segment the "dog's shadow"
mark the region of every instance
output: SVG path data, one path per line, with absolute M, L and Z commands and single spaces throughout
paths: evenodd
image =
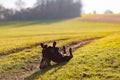
M 64 62 L 60 64 L 55 64 L 51 66 L 50 67 L 43 70 L 40 70 L 29 76 L 24 79 L 27 80 L 33 80 L 38 78 L 43 75 L 48 71 L 54 68 L 55 68 L 50 74 L 52 75 L 54 73 L 58 70 L 63 66 L 69 62 Z

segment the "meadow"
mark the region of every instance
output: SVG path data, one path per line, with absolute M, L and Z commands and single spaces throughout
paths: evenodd
M 101 22 L 83 21 L 76 19 L 70 19 L 72 20 L 67 20 L 59 21 L 61 20 L 49 21 L 35 21 L 13 22 L 0 22 L 0 80 L 53 80 L 119 80 L 120 78 L 119 74 L 120 72 L 120 66 L 119 62 L 120 52 L 120 24 L 118 23 Z M 58 42 L 57 46 L 60 47 L 64 45 L 68 46 L 69 45 L 73 43 L 90 39 L 92 39 L 95 38 L 96 40 L 78 49 L 73 53 L 74 57 L 74 58 L 67 63 L 67 62 L 57 65 L 55 63 L 51 63 L 54 65 L 42 71 L 38 68 L 41 57 L 41 50 L 40 43 L 43 42 L 49 43 L 51 46 L 51 42 L 56 41 Z M 99 38 L 101 39 L 96 39 Z

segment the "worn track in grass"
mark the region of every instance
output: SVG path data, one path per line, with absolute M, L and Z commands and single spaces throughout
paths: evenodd
M 74 42 L 67 46 L 67 50 L 68 52 L 69 48 L 73 48 L 72 49 L 73 52 L 77 50 L 79 48 L 85 45 L 90 43 L 95 40 L 102 38 L 103 37 L 98 37 L 100 38 L 93 38 L 85 40 L 78 42 Z
M 40 46 L 41 42 L 40 43 L 32 44 L 34 45 L 24 47 L 11 50 L 10 50 L 6 52 L 2 52 L 4 53 L 0 54 L 0 59 L 2 59 L 11 54 L 18 53 L 22 51 L 28 51 L 30 49 L 34 48 L 38 46 Z M 62 39 L 56 39 L 55 41 L 57 41 L 68 40 L 70 38 L 66 38 Z M 53 40 L 49 41 L 44 43 L 49 43 L 53 42 Z
M 28 64 L 29 68 L 28 66 L 27 70 L 25 69 L 23 69 L 23 72 L 17 73 L 10 76 L 15 76 L 13 77 L 12 78 L 12 79 L 9 78 L 9 80 L 16 80 L 16 79 L 19 80 L 23 79 L 21 80 L 25 79 L 25 78 L 30 76 L 36 72 L 39 71 L 39 65 L 40 61 L 36 61 Z M 102 37 L 98 38 L 93 38 L 81 41 L 77 42 L 74 42 L 66 46 L 67 54 L 70 47 L 71 49 L 72 47 L 73 52 L 77 50 L 77 49 L 90 43 L 95 40 L 99 39 Z M 38 44 L 31 47 L 27 48 L 26 48 L 19 50 L 18 51 L 18 52 L 25 51 L 29 49 L 35 48 L 36 47 L 40 45 Z M 14 53 L 9 53 L 12 54 Z M 8 80 L 8 79 L 4 79 L 7 80 Z M 50 42 L 51 42 L 51 41 L 50 40 Z M 62 49 L 62 48 L 61 47 L 61 49 Z M 7 56 L 7 55 L 6 54 L 6 56 Z
M 70 47 L 71 49 L 72 47 L 73 52 L 77 50 L 77 49 L 86 45 L 96 40 L 101 39 L 99 38 L 91 38 L 93 39 L 89 39 L 78 42 L 74 42 L 70 44 L 67 46 L 66 45 L 67 54 Z M 38 64 L 37 62 L 35 66 L 32 66 L 34 69 L 33 68 L 31 72 L 26 72 L 30 74 L 27 75 L 30 76 L 36 72 L 39 71 L 39 61 Z M 26 80 L 28 80 L 27 77 Z M 74 55 L 73 54 L 73 56 L 74 56 Z

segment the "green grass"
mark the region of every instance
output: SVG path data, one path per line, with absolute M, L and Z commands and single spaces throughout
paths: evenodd
M 52 41 L 57 41 L 59 47 L 65 45 L 75 42 L 88 39 L 100 37 L 104 37 L 105 38 L 96 41 L 86 46 L 81 48 L 74 53 L 74 57 L 70 62 L 61 64 L 59 65 L 55 65 L 51 68 L 49 68 L 43 71 L 39 71 L 34 74 L 30 76 L 28 80 L 39 80 L 43 79 L 44 80 L 72 80 L 76 79 L 77 80 L 81 79 L 86 80 L 108 80 L 112 79 L 119 80 L 120 78 L 119 74 L 120 70 L 119 66 L 120 48 L 119 50 L 120 44 L 120 38 L 119 34 L 120 28 L 120 24 L 112 23 L 102 23 L 96 22 L 98 23 L 90 22 L 84 22 L 73 20 L 69 20 L 65 21 L 55 21 L 57 22 L 51 21 L 37 21 L 17 22 L 8 22 L 0 23 L 0 79 L 13 79 L 16 75 L 23 74 L 24 70 L 29 70 L 30 64 L 36 62 L 38 62 L 41 58 L 41 50 L 40 46 L 29 49 L 29 51 L 25 51 L 19 52 L 5 56 L 1 56 L 6 52 L 10 51 L 14 51 L 18 49 L 31 46 L 38 43 Z M 113 64 L 109 64 L 113 61 L 114 62 Z
M 120 37 L 120 33 L 118 34 L 111 35 L 102 39 L 96 41 L 90 44 L 79 49 L 74 53 L 74 57 L 70 62 L 61 64 L 61 65 L 53 67 L 54 68 L 47 69 L 44 71 L 40 71 L 28 78 L 26 79 L 31 80 L 81 80 L 79 79 L 84 80 L 119 80 L 120 78 L 120 74 L 119 76 L 120 70 Z
M 25 70 L 30 70 L 29 66 L 30 67 L 29 63 L 30 64 L 35 62 L 39 62 L 41 58 L 41 47 L 39 46 L 36 47 L 31 49 L 28 49 L 28 51 L 24 51 L 16 53 L 10 55 L 5 57 L 5 58 L 0 59 L 0 73 L 1 71 L 0 76 L 0 78 L 4 78 L 9 79 L 13 77 L 11 75 L 15 74 L 20 73 Z M 76 38 L 72 39 L 64 40 L 57 41 L 58 44 L 56 45 L 60 47 L 63 45 L 68 45 L 72 43 L 87 39 L 90 39 L 86 37 L 86 38 L 81 39 L 83 38 Z M 5 75 L 7 76 L 2 76 Z M 50 43 L 49 45 L 51 45 Z
M 55 22 L 55 23 L 51 21 L 51 22 L 48 21 L 43 23 L 43 22 L 38 21 L 30 22 L 16 22 L 0 23 L 0 44 L 0 54 L 3 54 L 8 51 L 13 50 L 13 51 L 19 48 L 30 46 L 37 43 L 53 40 L 64 39 L 68 38 L 81 37 L 81 38 L 86 37 L 95 37 L 100 36 L 102 37 L 112 33 L 113 32 L 118 32 L 120 29 L 120 24 L 114 24 L 102 23 L 84 22 L 77 21 L 71 20 L 67 20 L 69 21 L 65 21 Z

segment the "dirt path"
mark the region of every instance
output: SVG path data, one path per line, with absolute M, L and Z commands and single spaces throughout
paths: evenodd
M 91 38 L 93 39 L 82 40 L 84 41 L 76 42 L 71 44 L 66 47 L 67 53 L 70 47 L 71 49 L 72 47 L 73 52 L 77 50 L 77 49 L 86 45 L 98 39 L 101 39 L 99 38 Z M 27 76 L 29 76 L 40 70 L 39 67 L 39 63 L 38 61 L 35 65 L 35 63 L 31 64 L 33 69 L 31 70 L 33 71 L 30 71 L 26 72 Z M 28 73 L 28 74 L 27 75 L 27 73 Z M 22 76 L 22 78 L 23 78 L 23 77 Z
M 86 45 L 90 43 L 95 40 L 99 39 L 101 38 L 91 38 L 93 39 L 89 39 L 78 42 L 73 43 L 68 46 L 67 45 L 67 50 L 68 52 L 69 48 L 72 48 L 73 52 L 77 50 L 77 49 Z
M 18 53 L 24 51 L 28 51 L 30 49 L 34 48 L 38 46 L 40 46 L 41 42 L 39 43 L 37 43 L 30 46 L 19 48 L 14 50 L 10 50 L 1 54 L 0 55 L 0 59 L 2 59 L 11 54 Z M 68 38 L 64 38 L 66 39 L 60 39 L 54 40 L 57 41 L 68 40 Z M 52 40 L 50 41 L 44 43 L 50 43 L 54 41 Z
M 12 79 L 9 78 L 9 80 L 22 80 L 31 75 L 40 70 L 39 67 L 39 65 L 40 61 L 35 61 L 37 62 L 29 63 L 28 66 L 29 66 L 26 71 L 26 69 L 22 69 L 24 70 L 20 73 L 13 74 L 11 75 L 15 77 L 12 77 Z M 99 38 L 91 38 L 93 39 L 89 39 L 78 42 L 71 43 L 70 45 L 66 46 L 67 51 L 68 53 L 69 48 L 72 48 L 73 52 L 77 50 L 77 49 L 86 45 L 94 41 L 94 40 L 101 39 Z M 29 48 L 21 49 L 21 51 L 26 51 L 24 50 L 32 49 L 33 47 L 33 45 L 30 49 L 30 46 Z M 38 47 L 36 46 L 40 44 L 38 44 L 35 46 L 34 47 Z M 20 52 L 20 50 L 17 51 Z M 12 54 L 12 53 L 11 52 L 11 54 Z M 6 80 L 7 80 L 7 79 L 6 78 Z

